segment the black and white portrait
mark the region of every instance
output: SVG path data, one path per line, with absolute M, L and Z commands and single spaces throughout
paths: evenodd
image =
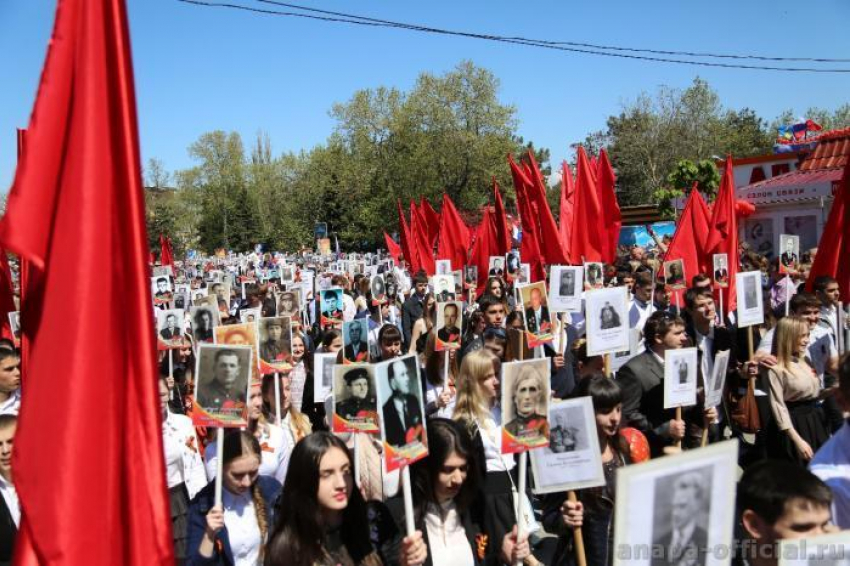
M 333 383 L 333 370 L 337 357 L 337 353 L 318 353 L 314 355 L 314 403 L 324 403 L 328 396 L 332 393 Z
M 439 351 L 459 349 L 461 345 L 462 327 L 462 303 L 458 301 L 451 301 L 453 302 L 437 303 L 437 318 L 436 325 L 437 339 L 435 345 L 435 350 Z
M 507 254 L 505 258 L 506 266 L 506 272 L 509 277 L 516 278 L 519 274 L 521 263 L 520 258 L 520 254 L 518 250 L 513 250 Z
M 252 352 L 250 346 L 237 346 L 202 344 L 198 351 L 196 374 L 196 387 L 195 406 L 200 409 L 203 416 L 219 422 L 219 426 L 245 426 L 249 378 L 251 369 Z
M 343 355 L 346 363 L 368 362 L 369 358 L 368 329 L 368 319 L 363 318 L 343 323 Z
M 549 297 L 551 310 L 555 312 L 577 312 L 581 310 L 581 298 L 583 291 L 583 281 L 584 269 L 579 266 L 563 266 L 559 265 L 551 267 L 550 276 Z
M 352 432 L 379 432 L 377 408 L 377 401 L 374 380 L 373 366 L 366 364 L 334 365 L 334 413 L 333 432 L 337 433 Z
M 711 510 L 712 466 L 679 472 L 656 478 L 654 491 L 655 501 L 652 521 L 653 531 L 653 557 L 650 566 L 705 566 L 708 543 L 708 522 Z
M 211 306 L 206 305 L 192 307 L 190 311 L 190 321 L 194 343 L 207 342 L 212 342 L 214 338 L 214 329 L 218 324 L 218 309 Z
M 781 234 L 779 243 L 781 252 L 779 259 L 779 267 L 781 273 L 788 273 L 796 271 L 799 261 L 799 253 L 800 239 L 798 235 Z
M 594 262 L 585 264 L 585 276 L 586 286 L 590 289 L 598 289 L 603 287 L 604 283 L 604 277 L 603 264 L 601 263 Z
M 588 344 L 588 354 L 593 355 L 619 352 L 630 349 L 627 309 L 627 287 L 612 287 L 586 291 L 585 298 L 587 328 L 586 333 Z
M 287 317 L 269 317 L 260 319 L 258 324 L 260 344 L 259 351 L 262 373 L 265 374 L 290 371 L 292 362 L 291 345 L 292 338 L 291 327 L 291 319 Z
M 697 386 L 697 363 L 698 359 L 696 347 L 669 349 L 664 352 L 664 408 L 685 407 L 696 404 Z
M 239 313 L 240 317 L 240 322 L 245 323 L 257 323 L 262 315 L 261 313 L 262 309 L 258 307 L 259 308 L 241 309 Z
M 157 311 L 157 333 L 160 341 L 170 347 L 178 347 L 182 346 L 184 311 L 181 309 L 171 309 L 167 310 L 161 310 Z
M 505 263 L 504 258 L 500 256 L 490 256 L 488 264 L 489 266 L 489 270 L 488 272 L 489 276 L 503 277 L 505 275 L 505 271 L 504 267 Z
M 169 277 L 165 276 L 160 276 L 158 277 L 151 277 L 151 283 L 153 296 L 155 304 L 160 304 L 171 301 L 173 296 L 173 288 Z
M 376 275 L 371 279 L 370 286 L 373 304 L 379 304 L 386 300 L 386 292 L 384 279 L 382 275 Z
M 444 275 L 448 274 L 452 271 L 451 268 L 451 260 L 436 260 L 435 263 L 436 274 L 440 275 Z
M 584 428 L 583 415 L 581 407 L 573 407 L 558 411 L 550 411 L 550 441 L 548 449 L 554 453 L 574 452 L 578 450 L 586 450 L 588 445 L 587 432 Z
M 384 362 L 375 365 L 375 369 L 382 434 L 386 451 L 386 470 L 391 471 L 405 464 L 411 463 L 427 455 L 427 439 L 424 416 L 423 398 L 416 355 L 409 355 Z
M 728 287 L 729 282 L 728 259 L 727 254 L 713 254 L 712 258 L 713 262 L 713 272 L 715 285 L 719 287 Z
M 434 295 L 438 302 L 444 302 L 453 301 L 455 298 L 455 283 L 453 275 L 450 274 L 446 275 L 435 275 L 432 279 L 432 283 L 434 291 Z
M 477 287 L 478 277 L 478 266 L 474 265 L 467 265 L 464 269 L 464 281 L 467 288 L 473 288 Z
M 684 266 L 684 261 L 680 259 L 664 262 L 663 266 L 666 284 L 674 289 L 683 289 L 686 285 L 686 276 Z
M 762 276 L 760 271 L 751 271 L 736 274 L 736 290 L 738 327 L 744 327 L 761 324 L 764 319 L 762 290 L 761 286 Z

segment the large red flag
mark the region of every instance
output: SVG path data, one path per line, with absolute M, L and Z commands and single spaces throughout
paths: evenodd
M 822 275 L 827 275 L 835 278 L 839 284 L 841 296 L 846 303 L 850 294 L 850 218 L 847 213 L 848 205 L 850 201 L 850 158 L 847 158 L 840 187 L 835 196 L 829 216 L 822 233 L 817 252 L 806 283 L 806 288 L 811 292 L 815 278 Z
M 561 265 L 568 264 L 569 260 L 562 244 L 559 231 L 546 196 L 546 184 L 532 151 L 528 149 L 528 160 L 529 168 L 532 174 L 531 178 L 532 184 L 527 194 L 534 196 L 532 200 L 535 204 L 537 213 L 535 216 L 538 226 L 539 243 L 541 252 L 546 263 L 552 265 Z
M 602 251 L 605 263 L 613 263 L 616 259 L 620 232 L 622 225 L 622 218 L 615 190 L 616 178 L 606 152 L 603 148 L 597 161 L 596 174 L 597 187 L 599 192 L 599 201 L 601 210 L 604 215 L 604 227 L 602 233 L 604 246 Z
M 560 201 L 559 214 L 559 228 L 560 238 L 564 246 L 566 252 L 569 259 L 568 263 L 572 263 L 572 256 L 569 252 L 572 239 L 571 237 L 574 219 L 574 202 L 575 190 L 572 173 L 566 161 L 562 162 L 562 177 Z
M 602 230 L 598 229 L 604 220 L 604 216 L 601 210 L 594 178 L 595 174 L 587 158 L 584 148 L 580 145 L 577 151 L 577 165 L 574 204 L 574 221 L 573 225 L 582 229 L 572 230 L 570 250 L 572 264 L 580 265 L 584 262 L 596 262 L 603 261 L 603 243 L 601 237 Z
M 727 253 L 729 283 L 728 287 L 719 290 L 724 296 L 724 308 L 727 314 L 736 308 L 736 275 L 739 269 L 738 236 L 736 198 L 731 154 L 727 159 L 717 198 L 713 204 L 710 224 L 705 243 L 705 255 L 703 259 L 703 269 L 708 273 L 711 268 L 712 255 Z
M 495 231 L 495 226 L 498 220 L 493 218 L 493 214 L 489 206 L 484 208 L 483 217 L 476 230 L 475 239 L 472 250 L 470 264 L 477 266 L 478 275 L 477 294 L 482 295 L 485 291 L 489 270 L 489 260 L 490 256 L 498 256 L 503 255 L 498 248 Z
M 439 243 L 437 254 L 437 258 L 451 260 L 453 270 L 462 269 L 467 263 L 468 258 L 467 254 L 470 247 L 470 231 L 463 221 L 449 196 L 444 193 L 440 219 Z
M 86 565 L 99 566 L 173 564 L 170 510 L 165 480 L 151 294 L 149 285 L 143 195 L 128 27 L 124 0 L 61 0 L 23 154 L 0 229 L 0 240 L 9 249 L 30 261 L 31 269 L 41 274 L 28 298 L 22 326 L 32 341 L 13 459 L 15 485 L 23 513 L 16 549 L 15 564 Z M 121 261 L 119 270 L 104 264 L 112 260 Z M 44 426 L 46 418 L 58 426 Z
M 412 235 L 405 218 L 400 199 L 397 202 L 399 222 L 399 233 L 402 252 L 407 263 L 411 274 L 416 274 L 419 270 L 419 265 L 418 258 L 412 245 L 411 246 Z
M 506 255 L 512 249 L 512 235 L 507 223 L 507 218 L 503 200 L 494 176 L 493 181 L 495 210 L 492 218 L 494 222 L 496 242 L 498 253 L 492 255 Z
M 435 271 L 435 263 L 433 250 L 427 230 L 427 224 L 421 212 L 417 207 L 414 201 L 411 200 L 410 205 L 411 225 L 411 244 L 418 259 L 419 269 L 424 270 L 427 275 L 433 275 Z
M 172 247 L 170 238 L 167 238 L 163 235 L 161 233 L 159 238 L 160 244 L 160 265 L 165 266 L 174 264 Z
M 703 269 L 705 252 L 705 241 L 708 231 L 710 213 L 707 204 L 697 189 L 697 183 L 695 182 L 678 223 L 672 240 L 665 255 L 665 261 L 679 259 L 683 260 L 686 276 L 689 280 Z M 681 295 L 678 304 L 683 304 Z
M 520 247 L 521 262 L 530 264 L 532 282 L 540 281 L 545 277 L 539 243 L 540 241 L 536 219 L 537 213 L 529 193 L 532 183 L 524 171 L 514 161 L 509 154 L 509 161 L 516 194 L 517 205 L 522 227 Z
M 427 232 L 431 249 L 436 245 L 440 227 L 440 216 L 425 197 L 422 197 L 419 205 L 420 216 L 423 218 Z
M 386 246 L 389 254 L 393 259 L 396 264 L 398 263 L 400 254 L 402 253 L 399 245 L 384 231 L 384 237 Z
M 8 316 L 8 313 L 16 311 L 14 299 L 14 289 L 11 272 L 6 251 L 0 246 L 0 317 L 3 317 L 0 321 L 0 334 L 4 338 L 14 340 L 14 336 Z

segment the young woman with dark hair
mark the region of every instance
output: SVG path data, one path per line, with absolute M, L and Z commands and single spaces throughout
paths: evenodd
M 436 298 L 433 293 L 427 293 L 423 301 L 423 309 L 421 317 L 414 322 L 411 331 L 411 341 L 408 353 L 424 354 L 427 338 L 432 331 L 436 323 L 436 309 L 437 303 Z
M 446 360 L 446 351 L 435 351 L 436 335 L 432 332 L 428 337 L 424 353 L 425 359 L 425 370 L 423 374 L 423 390 L 425 394 L 425 410 L 427 416 L 451 417 L 454 407 L 456 380 L 458 372 L 457 351 L 453 350 L 448 351 L 448 387 L 444 383 L 443 377 Z
M 328 432 L 318 432 L 308 436 L 297 444 L 292 454 L 290 471 L 283 491 L 275 506 L 276 519 L 266 548 L 264 566 L 289 566 L 294 564 L 309 566 L 381 566 L 382 561 L 370 540 L 370 527 L 365 503 L 359 491 L 354 489 L 353 464 L 349 451 L 340 439 Z M 427 549 L 422 539 L 422 534 L 418 532 L 402 541 L 399 563 L 406 566 L 423 563 L 427 556 Z
M 256 438 L 247 431 L 233 431 L 226 433 L 223 441 L 222 506 L 214 506 L 215 479 L 197 494 L 190 504 L 188 534 L 188 565 L 245 566 L 261 563 L 263 556 L 263 547 L 272 518 L 272 501 L 281 489 L 281 484 L 271 477 L 259 475 L 261 448 Z

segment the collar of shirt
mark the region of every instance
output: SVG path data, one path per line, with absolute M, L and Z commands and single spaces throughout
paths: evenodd
M 654 350 L 650 349 L 648 349 L 648 350 L 661 365 L 664 366 L 664 359 L 663 357 L 658 355 Z
M 7 409 L 19 406 L 21 397 L 20 388 L 19 388 L 10 394 L 8 399 L 0 404 L 0 415 Z

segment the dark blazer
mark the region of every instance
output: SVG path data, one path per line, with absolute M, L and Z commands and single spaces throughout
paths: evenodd
M 617 373 L 617 381 L 622 389 L 623 407 L 623 425 L 636 428 L 646 435 L 652 449 L 653 455 L 660 453 L 667 440 L 659 435 L 659 427 L 675 417 L 675 409 L 664 409 L 664 391 L 663 386 L 664 368 L 652 352 L 646 351 L 630 359 Z
M 405 347 L 409 347 L 414 322 L 422 316 L 424 297 L 420 300 L 414 292 L 404 303 L 402 307 L 402 330 Z
M 527 330 L 530 332 L 535 333 L 539 331 L 538 322 L 535 316 L 533 307 L 525 310 Z M 541 322 L 551 322 L 549 314 L 548 307 L 544 305 L 540 306 L 541 314 Z
M 206 528 L 206 515 L 214 505 L 215 491 L 215 479 L 198 492 L 190 503 L 188 514 L 187 547 L 187 566 L 199 565 L 197 566 L 233 566 L 234 560 L 226 526 L 220 530 L 216 537 L 216 548 L 221 543 L 221 551 L 216 550 L 211 558 L 205 558 L 199 554 L 198 550 Z M 269 526 L 273 525 L 273 509 L 274 503 L 282 488 L 281 484 L 271 477 L 265 476 L 258 476 L 257 480 L 260 492 L 265 502 L 267 522 Z
M 689 565 L 704 566 L 706 562 L 707 546 L 707 533 L 703 528 L 696 526 L 688 543 L 682 547 L 675 550 L 671 548 L 673 534 L 672 531 L 653 541 L 653 547 L 651 566 L 685 566 Z
M 460 328 L 456 327 L 444 327 L 439 329 L 437 333 L 437 338 L 444 342 L 448 342 L 451 335 L 456 335 L 456 341 L 460 342 Z
M 175 328 L 174 331 L 167 328 L 160 331 L 160 336 L 164 339 L 169 340 L 180 337 L 181 333 L 180 330 Z
M 6 566 L 12 564 L 13 553 L 15 540 L 18 530 L 12 517 L 4 498 L 0 495 L 0 566 Z
M 345 347 L 344 356 L 345 359 L 351 361 L 357 361 L 357 356 L 364 353 L 367 353 L 368 349 L 368 346 L 366 342 L 361 341 L 357 350 L 355 351 L 353 344 L 350 344 Z
M 382 410 L 381 418 L 384 419 L 386 434 L 386 441 L 392 446 L 403 446 L 407 444 L 406 439 L 406 433 L 410 429 L 423 424 L 422 416 L 417 398 L 413 395 L 407 394 L 405 397 L 405 403 L 407 412 L 408 420 L 406 428 L 401 421 L 394 405 L 392 397 L 383 405 Z

